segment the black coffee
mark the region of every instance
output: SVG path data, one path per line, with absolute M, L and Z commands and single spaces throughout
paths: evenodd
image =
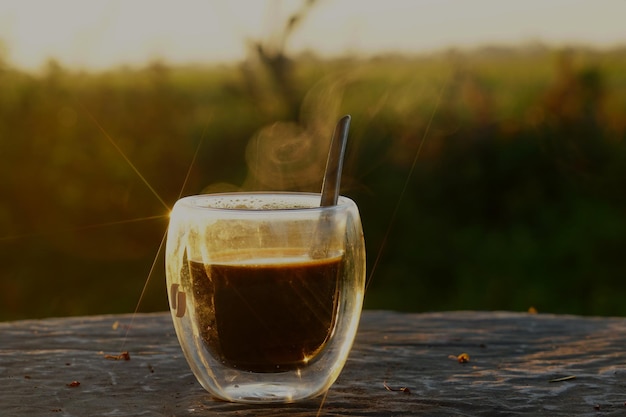
M 301 367 L 314 357 L 323 347 L 333 328 L 337 307 L 339 280 L 343 258 L 311 259 L 306 256 L 280 256 L 273 250 L 255 258 L 235 263 L 227 260 L 207 265 L 193 261 L 189 262 L 194 293 L 194 304 L 201 335 L 207 347 L 227 365 L 243 370 L 257 372 L 281 372 Z

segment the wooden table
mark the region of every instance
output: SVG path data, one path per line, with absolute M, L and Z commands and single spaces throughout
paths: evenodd
M 168 313 L 88 317 L 20 321 L 0 323 L 0 416 L 268 416 L 280 415 L 383 416 L 626 416 L 626 319 L 497 312 L 460 312 L 417 314 L 403 314 L 384 311 L 367 311 L 363 314 L 356 342 L 344 371 L 325 397 L 290 405 L 254 406 L 216 401 L 196 382 L 182 354 Z M 463 352 L 469 356 L 468 363 L 458 359 Z M 119 354 L 129 351 L 129 360 Z

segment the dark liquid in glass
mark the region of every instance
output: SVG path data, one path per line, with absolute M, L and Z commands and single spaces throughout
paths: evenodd
M 309 362 L 324 346 L 332 331 L 334 325 L 338 299 L 338 291 L 343 259 L 340 255 L 334 258 L 312 259 L 305 256 L 278 255 L 269 251 L 253 259 L 235 262 L 221 261 L 207 265 L 193 261 L 189 262 L 194 295 L 194 306 L 201 335 L 207 347 L 218 358 L 228 365 L 241 370 L 256 372 L 283 372 L 301 367 Z

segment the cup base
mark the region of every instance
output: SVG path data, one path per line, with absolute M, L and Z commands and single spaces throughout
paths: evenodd
M 226 395 L 228 401 L 234 401 L 242 403 L 258 404 L 279 403 L 290 403 L 315 396 L 309 392 L 305 393 L 289 384 L 263 383 L 250 383 L 246 384 L 234 384 L 222 387 L 222 392 Z

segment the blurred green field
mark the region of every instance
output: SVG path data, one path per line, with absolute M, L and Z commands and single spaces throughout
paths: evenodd
M 346 112 L 353 116 L 342 191 L 359 203 L 365 230 L 371 283 L 366 293 L 366 307 L 413 311 L 472 309 L 525 311 L 532 306 L 543 312 L 595 315 L 626 315 L 626 256 L 626 51 L 556 50 L 531 47 L 512 50 L 488 48 L 469 52 L 452 51 L 420 57 L 385 56 L 367 60 L 352 58 L 323 61 L 307 54 L 296 58 L 278 56 L 273 60 L 251 59 L 238 65 L 173 67 L 159 61 L 140 69 L 122 68 L 100 73 L 78 72 L 51 62 L 41 74 L 28 74 L 0 61 L 0 320 L 36 317 L 134 312 L 166 228 L 168 210 L 181 195 L 230 190 L 320 190 L 325 154 L 335 121 Z M 167 310 L 162 257 L 157 258 L 138 310 Z

